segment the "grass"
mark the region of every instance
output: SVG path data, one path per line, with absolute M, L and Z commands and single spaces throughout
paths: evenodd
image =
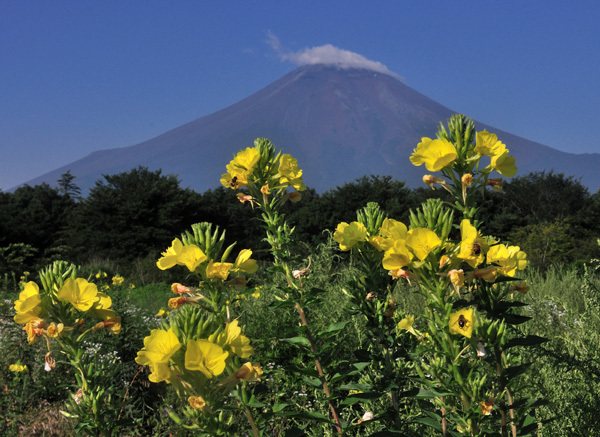
M 591 271 L 584 275 L 579 271 L 555 266 L 544 273 L 530 272 L 526 278 L 531 290 L 522 298 L 530 305 L 522 311 L 534 318 L 524 326 L 528 333 L 548 337 L 550 341 L 536 348 L 534 356 L 523 356 L 524 360 L 532 363 L 531 369 L 521 377 L 523 392 L 531 397 L 545 399 L 548 403 L 537 408 L 538 436 L 569 436 L 600 435 L 597 417 L 600 412 L 600 277 Z M 54 436 L 73 435 L 72 424 L 59 413 L 71 390 L 65 383 L 67 375 L 46 374 L 42 369 L 43 345 L 27 346 L 23 331 L 12 322 L 12 302 L 17 296 L 16 290 L 4 288 L 0 309 L 0 387 L 4 392 L 0 404 L 0 435 Z M 169 284 L 159 282 L 137 287 L 112 287 L 109 293 L 113 299 L 113 306 L 123 316 L 123 330 L 120 336 L 106 338 L 106 347 L 116 349 L 123 362 L 121 388 L 129 388 L 125 413 L 129 419 L 129 428 L 122 428 L 122 435 L 186 435 L 162 412 L 176 401 L 163 384 L 148 387 L 146 372 L 133 377 L 139 369 L 134 361 L 136 353 L 142 346 L 144 337 L 161 322 L 156 314 L 172 295 Z M 255 355 L 263 364 L 265 373 L 260 390 L 263 401 L 268 405 L 284 401 L 327 414 L 326 404 L 313 395 L 319 391 L 287 375 L 286 366 L 304 363 L 311 359 L 283 339 L 297 335 L 298 318 L 294 308 L 274 311 L 275 296 L 284 285 L 277 282 L 265 283 L 260 274 L 251 285 L 265 284 L 260 288 L 251 290 L 234 305 L 256 350 Z M 357 349 L 367 341 L 360 319 L 348 313 L 348 299 L 342 288 L 351 269 L 329 242 L 318 249 L 312 259 L 312 283 L 323 290 L 319 304 L 311 306 L 308 315 L 313 328 L 320 331 L 333 321 L 350 320 L 346 327 L 336 338 L 336 349 L 325 361 L 325 365 L 334 369 L 345 361 L 352 362 Z M 410 314 L 421 305 L 420 298 L 407 287 L 397 287 L 394 295 L 400 312 Z M 27 375 L 16 375 L 7 368 L 17 360 L 30 367 Z M 346 413 L 346 420 L 355 421 L 362 416 L 363 410 L 351 408 Z M 311 435 L 324 435 L 324 429 L 315 424 Z M 285 429 L 285 424 L 272 422 L 273 429 Z

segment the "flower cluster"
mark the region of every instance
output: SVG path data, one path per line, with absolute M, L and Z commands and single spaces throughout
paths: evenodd
M 88 328 L 95 330 L 105 328 L 116 334 L 120 332 L 121 320 L 111 308 L 112 302 L 110 297 L 103 293 L 98 291 L 97 286 L 83 278 L 67 278 L 60 288 L 47 291 L 42 296 L 38 285 L 32 281 L 26 283 L 14 304 L 15 314 L 14 319 L 16 323 L 25 325 L 24 329 L 27 333 L 29 343 L 35 343 L 39 336 L 56 339 L 68 333 L 71 337 L 85 330 L 85 320 L 93 320 L 95 324 Z
M 171 290 L 176 296 L 167 301 L 171 312 L 159 311 L 158 316 L 168 315 L 162 322 L 162 329 L 154 329 L 144 340 L 144 346 L 137 354 L 136 362 L 149 368 L 149 380 L 154 383 L 165 382 L 171 384 L 181 397 L 188 399 L 189 407 L 184 413 L 195 421 L 194 412 L 209 413 L 204 416 L 205 425 L 209 430 L 211 421 L 219 420 L 212 414 L 219 410 L 223 398 L 240 382 L 259 381 L 262 371 L 259 364 L 245 361 L 254 353 L 249 338 L 244 335 L 237 319 L 232 319 L 229 304 L 233 297 L 246 288 L 246 274 L 256 273 L 259 264 L 252 258 L 252 250 L 241 249 L 232 263 L 228 261 L 235 243 L 223 249 L 225 233 L 207 223 L 199 223 L 192 226 L 192 232 L 186 232 L 179 238 L 175 238 L 170 246 L 157 261 L 157 267 L 163 271 L 178 265 L 186 267 L 193 275 L 197 282 L 194 286 L 177 283 L 172 283 Z M 252 155 L 249 151 L 240 158 L 245 163 L 252 162 Z
M 221 176 L 221 182 L 223 186 L 233 189 L 255 185 L 262 187 L 266 191 L 271 191 L 292 187 L 299 192 L 307 189 L 302 180 L 302 171 L 298 166 L 297 160 L 288 154 L 280 154 L 275 155 L 266 147 L 266 139 L 256 139 L 254 147 L 249 147 L 235 155 L 234 159 L 226 166 L 227 172 Z
M 197 378 L 201 375 L 207 380 L 221 375 L 234 356 L 244 359 L 252 355 L 253 349 L 248 338 L 242 334 L 237 319 L 225 324 L 223 331 L 218 330 L 205 338 L 195 339 L 188 339 L 183 345 L 172 328 L 168 330 L 154 329 L 144 340 L 144 347 L 138 354 L 136 360 L 138 364 L 149 366 L 151 373 L 148 380 L 157 383 L 163 381 L 170 383 L 175 380 L 179 381 L 186 378 L 186 372 L 191 372 L 190 379 Z M 251 365 L 251 372 L 244 372 L 244 376 L 239 380 L 257 380 L 262 372 L 258 364 Z M 243 371 L 247 367 L 245 363 L 238 371 Z

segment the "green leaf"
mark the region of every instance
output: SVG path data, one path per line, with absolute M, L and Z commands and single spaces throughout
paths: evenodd
M 524 337 L 510 339 L 504 346 L 504 350 L 516 346 L 533 346 L 541 344 L 550 341 L 549 339 L 544 337 L 533 335 L 528 335 Z
M 505 370 L 504 374 L 507 379 L 511 379 L 516 377 L 520 375 L 526 371 L 531 365 L 531 363 L 527 363 L 522 365 L 511 367 Z
M 358 390 L 364 392 L 368 392 L 372 390 L 373 386 L 368 384 L 352 383 L 348 384 L 346 384 L 338 387 L 339 390 L 348 390 L 346 391 L 354 390 Z
M 291 405 L 287 403 L 278 403 L 274 405 L 273 404 L 272 411 L 275 413 L 281 412 L 282 411 L 289 406 Z
M 338 332 L 344 329 L 345 327 L 349 322 L 350 321 L 342 321 L 340 322 L 336 322 L 332 323 L 324 330 L 319 332 L 319 336 L 327 334 L 333 334 Z
M 282 340 L 285 341 L 291 344 L 305 346 L 310 348 L 310 344 L 307 338 L 303 337 L 290 337 L 292 338 L 287 338 Z
M 309 378 L 305 376 L 302 379 L 304 382 L 314 388 L 321 388 L 323 384 L 322 383 L 319 379 L 315 378 Z
M 508 324 L 515 325 L 521 324 L 527 322 L 527 321 L 532 319 L 531 317 L 513 314 L 504 314 L 503 317 L 504 319 Z

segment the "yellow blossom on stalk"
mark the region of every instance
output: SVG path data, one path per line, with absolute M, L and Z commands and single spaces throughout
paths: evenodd
M 187 297 L 183 296 L 179 297 L 169 299 L 168 303 L 168 307 L 174 310 L 178 309 L 181 305 L 185 304 L 188 299 Z
M 302 181 L 302 170 L 298 166 L 297 160 L 288 154 L 284 154 L 280 156 L 278 172 L 281 176 L 279 181 L 281 184 L 291 186 L 298 191 L 302 191 L 306 189 L 305 185 Z
M 473 177 L 471 174 L 467 173 L 468 174 L 464 174 L 461 178 L 461 182 L 463 186 L 471 186 L 473 181 Z
M 13 372 L 23 372 L 28 370 L 27 366 L 26 365 L 18 364 L 12 364 L 9 366 L 9 370 Z
M 448 272 L 448 277 L 453 285 L 456 291 L 458 292 L 459 288 L 464 285 L 464 271 L 461 269 L 453 269 Z
M 239 253 L 235 261 L 234 265 L 236 269 L 239 269 L 249 274 L 255 273 L 258 269 L 258 265 L 256 260 L 250 258 L 252 254 L 252 250 L 248 249 L 242 249 Z
M 26 325 L 22 328 L 27 334 L 27 339 L 29 344 L 33 344 L 38 341 L 37 337 L 43 333 L 43 329 L 46 325 L 44 321 L 38 318 L 35 318 L 26 323 Z
M 193 409 L 203 410 L 205 408 L 206 404 L 205 400 L 200 396 L 191 396 L 187 398 L 190 405 Z
M 429 229 L 423 228 L 417 228 L 409 230 L 406 239 L 406 245 L 417 258 L 422 261 L 426 259 L 430 252 L 441 244 L 441 240 L 436 233 Z
M 211 260 L 208 265 L 206 269 L 206 276 L 209 278 L 219 278 L 223 280 L 227 280 L 230 272 L 233 268 L 235 264 L 229 263 L 215 262 Z
M 491 165 L 494 170 L 506 177 L 510 177 L 514 176 L 517 172 L 517 168 L 515 164 L 516 161 L 514 157 L 510 156 L 507 149 L 503 154 L 497 155 L 492 156 L 491 161 Z
M 56 324 L 53 322 L 47 327 L 46 331 L 46 335 L 51 338 L 56 338 L 60 335 L 64 328 L 64 324 L 62 323 Z
M 253 196 L 246 194 L 240 192 L 236 195 L 238 199 L 241 203 L 249 202 L 251 205 L 253 209 L 254 207 L 254 200 L 255 200 Z
M 191 289 L 190 288 L 179 283 L 173 283 L 171 286 L 171 290 L 176 294 L 191 293 Z
M 442 186 L 446 184 L 446 183 L 445 179 L 432 175 L 426 174 L 428 175 L 424 175 L 422 179 L 424 183 L 430 187 L 430 188 L 435 189 L 434 184 L 442 185 Z
M 144 338 L 144 346 L 142 350 L 138 352 L 135 361 L 141 365 L 148 365 L 152 372 L 148 380 L 157 383 L 169 379 L 171 373 L 168 364 L 171 357 L 181 348 L 181 344 L 172 329 L 166 331 L 158 329 L 153 329 L 150 335 Z
M 240 381 L 245 381 L 249 382 L 260 381 L 260 378 L 264 372 L 258 363 L 253 365 L 252 363 L 246 361 L 234 374 L 235 378 L 236 378 Z
M 491 415 L 494 403 L 490 401 L 485 402 L 481 401 L 483 402 L 479 402 L 479 406 L 481 410 L 483 415 L 486 416 Z
M 228 349 L 234 354 L 242 358 L 246 358 L 252 355 L 254 351 L 252 345 L 251 347 L 249 338 L 241 334 L 241 329 L 238 324 L 238 320 L 236 319 L 226 325 L 225 330 L 216 337 L 216 343 L 226 349 Z
M 237 189 L 248 185 L 248 178 L 251 173 L 240 169 L 233 170 L 235 171 L 222 174 L 220 181 L 223 186 L 233 189 Z
M 511 246 L 507 247 L 502 244 L 491 246 L 487 254 L 487 260 L 488 264 L 496 264 L 499 266 L 498 273 L 507 276 L 514 277 L 517 270 L 523 270 L 527 266 L 526 253 L 520 250 L 520 246 Z
M 413 255 L 408 248 L 405 240 L 396 240 L 391 248 L 385 251 L 383 259 L 382 264 L 385 269 L 394 271 L 402 268 L 406 266 L 412 261 Z
M 185 265 L 193 273 L 199 265 L 207 259 L 207 257 L 198 246 L 192 244 L 184 246 L 180 239 L 176 238 L 172 241 L 172 245 L 164 252 L 162 252 L 162 257 L 157 262 L 158 269 L 165 270 L 173 267 L 176 265 Z
M 161 309 L 157 312 L 156 316 L 158 317 L 162 317 L 167 314 L 169 313 L 164 310 L 165 309 Z
M 369 237 L 368 242 L 379 251 L 385 251 L 391 248 L 396 240 L 405 240 L 408 233 L 407 227 L 403 223 L 393 219 L 385 218 L 379 230 L 379 235 Z
M 417 146 L 410 158 L 411 162 L 416 166 L 424 164 L 429 171 L 439 171 L 456 160 L 458 156 L 456 148 L 452 143 L 445 139 L 437 139 L 433 140 L 429 138 L 423 137 L 421 141 Z
M 400 330 L 407 330 L 407 331 L 411 330 L 414 322 L 414 317 L 412 316 L 408 316 L 403 319 L 397 324 L 397 329 Z
M 476 269 L 472 272 L 472 275 L 476 278 L 484 279 L 484 280 L 488 282 L 492 282 L 495 281 L 498 275 L 498 268 L 494 266 L 489 266 L 484 268 Z
M 355 245 L 358 243 L 366 240 L 368 236 L 368 232 L 365 226 L 361 223 L 355 221 L 349 224 L 345 222 L 340 223 L 336 228 L 333 238 L 339 245 L 342 251 L 348 251 Z
M 405 224 L 399 221 L 393 219 L 385 218 L 379 231 L 379 233 L 382 235 L 393 240 L 405 239 L 408 233 L 408 229 Z
M 477 266 L 483 262 L 485 257 L 485 253 L 487 250 L 487 244 L 483 238 L 481 238 L 478 232 L 468 219 L 463 219 L 460 224 L 461 236 L 460 250 L 458 256 L 458 258 L 463 260 L 473 267 Z
M 488 132 L 484 130 L 476 133 L 476 145 L 474 149 L 475 152 L 481 154 L 479 155 L 493 156 L 499 153 L 503 153 L 506 149 L 503 143 L 498 140 L 497 135 Z
M 260 158 L 260 153 L 256 147 L 248 147 L 244 150 L 239 152 L 234 158 L 227 166 L 227 170 L 230 171 L 234 169 L 239 168 L 249 171 L 253 171 L 254 167 L 258 162 Z
M 211 378 L 219 375 L 224 371 L 226 364 L 226 360 L 229 354 L 223 350 L 220 346 L 204 339 L 198 340 L 189 340 L 187 343 L 187 349 L 185 355 L 185 368 L 189 370 L 197 370 L 202 372 L 206 378 Z
M 119 285 L 123 284 L 124 280 L 125 279 L 121 276 L 117 275 L 112 278 L 112 284 L 115 285 Z
M 406 279 L 409 284 L 411 284 L 411 280 L 416 280 L 417 278 L 415 274 L 409 271 L 408 271 L 401 268 L 394 270 L 389 270 L 388 275 L 392 277 L 394 280 L 402 278 Z
M 31 321 L 37 319 L 43 309 L 40 307 L 41 299 L 38 286 L 35 282 L 31 281 L 26 283 L 22 291 L 20 292 L 18 300 L 14 302 L 14 307 L 16 314 L 14 317 L 14 321 L 19 324 L 26 324 Z
M 71 303 L 77 310 L 84 312 L 92 308 L 93 305 L 100 300 L 99 293 L 96 284 L 90 283 L 86 280 L 82 278 L 73 279 L 69 277 L 64 283 L 57 295 L 58 300 Z
M 460 334 L 468 338 L 471 338 L 473 327 L 474 322 L 473 307 L 468 309 L 462 309 L 457 312 L 451 314 L 449 321 L 449 329 L 451 334 Z

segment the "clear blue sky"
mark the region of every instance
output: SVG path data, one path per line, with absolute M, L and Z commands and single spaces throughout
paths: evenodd
M 98 150 L 134 145 L 190 121 L 209 114 L 249 96 L 298 66 L 293 61 L 309 49 L 329 44 L 380 63 L 403 78 L 406 84 L 449 108 L 501 129 L 561 150 L 577 153 L 600 153 L 600 31 L 600 3 L 596 1 L 510 1 L 432 1 L 210 1 L 98 0 L 56 1 L 0 0 L 0 189 L 5 190 Z

